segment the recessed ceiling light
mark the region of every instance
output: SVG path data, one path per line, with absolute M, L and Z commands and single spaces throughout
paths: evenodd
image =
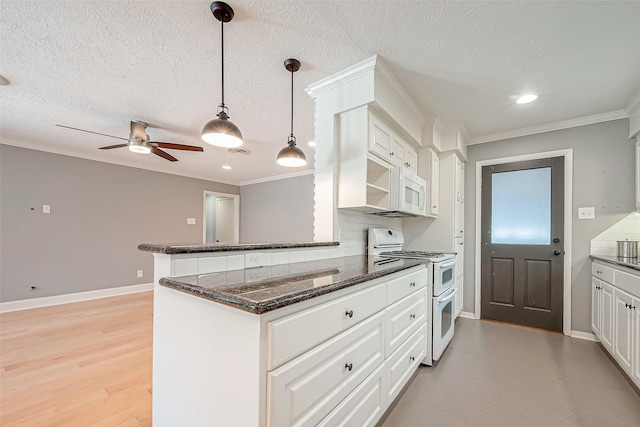
M 227 165 L 223 165 L 222 168 L 226 170 L 230 170 L 232 169 L 231 166 Z
M 316 145 L 315 141 L 309 141 L 308 144 L 311 147 L 316 147 Z
M 537 95 L 533 94 L 525 94 L 518 98 L 516 102 L 519 104 L 524 104 L 529 103 L 537 99 L 538 97 Z

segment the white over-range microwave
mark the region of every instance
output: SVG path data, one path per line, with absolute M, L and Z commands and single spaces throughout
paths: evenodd
M 426 202 L 427 190 L 426 181 L 412 172 L 403 168 L 398 167 L 391 169 L 390 177 L 390 187 L 389 191 L 390 203 L 390 210 L 382 212 L 372 212 L 372 214 L 382 216 L 391 217 L 426 216 Z

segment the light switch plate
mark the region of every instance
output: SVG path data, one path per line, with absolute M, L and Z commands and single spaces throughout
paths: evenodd
M 581 207 L 583 208 L 578 208 L 578 219 L 595 219 L 595 207 Z
M 195 225 L 196 223 L 196 219 L 194 218 L 187 218 L 187 224 L 190 225 Z
M 51 206 L 49 205 L 43 205 L 43 207 L 42 212 L 46 214 L 49 214 L 51 211 Z

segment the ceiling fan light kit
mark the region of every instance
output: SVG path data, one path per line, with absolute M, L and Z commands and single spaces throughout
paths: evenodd
M 291 72 L 291 132 L 287 143 L 288 145 L 280 151 L 277 157 L 277 164 L 288 167 L 301 167 L 306 165 L 306 157 L 303 151 L 296 146 L 296 139 L 293 132 L 293 114 L 294 110 L 293 105 L 293 74 L 300 69 L 300 62 L 296 59 L 290 58 L 284 61 L 284 65 L 287 71 Z
M 221 103 L 218 107 L 217 118 L 210 121 L 204 126 L 201 135 L 203 141 L 212 145 L 227 148 L 239 147 L 243 144 L 243 140 L 241 132 L 239 128 L 229 120 L 228 109 L 224 102 L 224 23 L 229 22 L 233 19 L 234 15 L 233 9 L 225 2 L 215 1 L 210 4 L 210 9 L 215 18 L 221 22 L 221 89 Z

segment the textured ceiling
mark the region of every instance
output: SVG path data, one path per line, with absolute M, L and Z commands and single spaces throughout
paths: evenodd
M 236 183 L 299 171 L 276 165 L 275 155 L 285 145 L 289 131 L 290 76 L 281 63 L 291 56 L 302 61 L 302 69 L 295 74 L 295 135 L 310 160 L 314 153 L 306 143 L 313 138 L 313 102 L 303 90 L 306 86 L 378 53 L 427 116 L 439 114 L 446 123 L 463 122 L 472 138 L 537 125 L 622 110 L 640 90 L 640 2 L 571 2 L 281 1 L 232 1 L 236 16 L 225 28 L 225 97 L 232 121 L 241 128 L 250 156 L 239 156 L 202 143 L 199 137 L 202 126 L 213 117 L 220 100 L 220 25 L 209 11 L 209 1 L 4 1 L 0 2 L 2 50 L 0 72 L 11 84 L 0 88 L 1 138 L 3 142 L 224 182 Z M 119 143 L 113 139 L 54 127 L 55 123 L 125 137 L 131 119 L 147 121 L 151 139 L 204 146 L 204 154 L 168 150 L 181 161 L 172 164 L 156 156 L 136 155 L 125 149 L 98 151 L 97 147 Z M 513 98 L 526 91 L 540 94 L 537 102 L 517 107 Z M 224 163 L 233 167 L 229 172 L 220 168 Z

